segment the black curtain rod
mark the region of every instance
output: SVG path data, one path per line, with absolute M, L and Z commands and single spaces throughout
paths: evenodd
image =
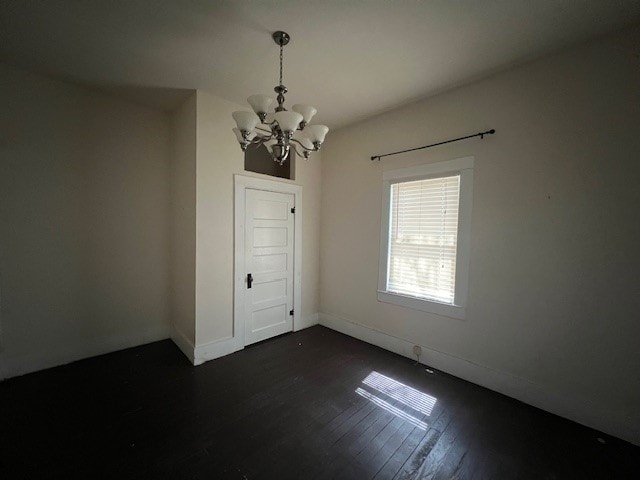
M 445 144 L 463 140 L 475 137 L 480 137 L 482 140 L 485 135 L 490 135 L 495 133 L 495 129 L 491 129 L 491 130 L 457 138 L 444 141 L 432 144 L 414 148 L 395 152 L 379 155 L 377 155 L 370 157 L 372 161 L 377 159 L 378 160 L 384 157 L 389 156 L 405 153 L 437 146 Z

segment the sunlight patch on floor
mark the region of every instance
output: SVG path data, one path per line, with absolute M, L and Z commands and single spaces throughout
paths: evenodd
M 436 403 L 436 398 L 415 389 L 384 375 L 377 372 L 373 371 L 363 380 L 363 383 L 412 408 L 425 415 L 430 415 Z
M 369 400 L 376 405 L 384 409 L 402 419 L 423 430 L 427 430 L 428 425 L 420 420 L 390 404 L 379 397 L 359 387 L 355 391 L 357 394 Z
M 373 371 L 361 382 L 366 386 L 389 398 L 406 406 L 420 414 L 427 416 L 431 415 L 437 400 L 435 397 L 428 395 L 382 374 Z M 359 386 L 354 392 L 362 397 L 367 399 L 379 407 L 384 409 L 402 419 L 423 430 L 428 428 L 427 423 L 399 408 L 375 393 Z

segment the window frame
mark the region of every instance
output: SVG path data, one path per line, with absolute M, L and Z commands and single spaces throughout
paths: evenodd
M 383 190 L 380 247 L 379 272 L 377 295 L 378 301 L 393 304 L 412 309 L 458 319 L 465 319 L 468 294 L 472 203 L 473 191 L 473 179 L 474 157 L 464 157 L 452 160 L 406 168 L 385 171 L 383 175 L 382 190 Z M 460 174 L 460 191 L 458 221 L 454 304 L 442 303 L 438 301 L 391 292 L 387 290 L 391 205 L 391 185 L 397 183 L 450 176 Z

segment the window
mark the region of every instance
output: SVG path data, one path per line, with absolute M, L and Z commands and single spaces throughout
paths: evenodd
M 469 157 L 450 161 L 384 172 L 383 189 L 384 193 L 378 300 L 432 313 L 463 319 L 465 314 L 468 278 L 471 203 L 473 175 L 473 158 Z

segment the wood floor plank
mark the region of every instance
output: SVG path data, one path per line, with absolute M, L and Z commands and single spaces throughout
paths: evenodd
M 434 429 L 429 429 L 424 437 L 411 452 L 398 472 L 394 477 L 394 480 L 402 480 L 414 478 L 419 478 L 418 473 L 425 461 L 439 442 L 442 435 L 440 432 Z
M 409 435 L 403 441 L 381 468 L 374 476 L 375 479 L 390 479 L 395 477 L 400 471 L 407 460 L 413 453 L 421 442 L 422 442 L 428 434 L 429 438 L 436 437 L 431 441 L 435 441 L 439 435 L 437 431 L 432 429 L 426 430 L 414 427 Z
M 373 478 L 392 457 L 403 443 L 416 427 L 409 423 L 400 419 L 396 420 L 400 425 L 393 433 L 382 445 L 379 449 L 372 448 L 367 451 L 363 451 L 358 457 L 361 463 L 367 466 L 368 477 Z
M 429 478 L 436 479 L 620 479 L 634 478 L 640 470 L 640 448 L 534 408 L 365 343 L 321 327 L 314 327 L 249 347 L 236 353 L 194 368 L 170 341 L 161 341 L 0 382 L 0 476 L 2 480 L 94 477 L 126 479 L 312 479 Z

